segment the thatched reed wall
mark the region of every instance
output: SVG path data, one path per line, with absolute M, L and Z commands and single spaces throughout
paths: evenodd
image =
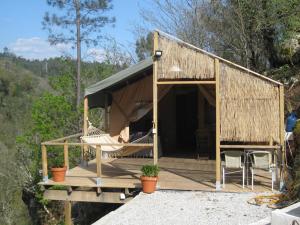
M 275 142 L 279 142 L 279 128 L 280 124 L 279 115 L 279 87 L 275 84 L 244 71 L 234 68 L 226 63 L 220 63 L 220 79 L 221 111 L 221 141 L 228 141 L 259 142 L 268 142 L 271 136 Z
M 206 55 L 179 42 L 172 40 L 160 35 L 158 42 L 158 49 L 163 51 L 163 54 L 159 61 L 158 66 L 158 80 L 172 80 L 177 79 L 190 80 L 199 79 L 206 80 L 210 80 L 214 78 L 214 61 L 213 57 Z

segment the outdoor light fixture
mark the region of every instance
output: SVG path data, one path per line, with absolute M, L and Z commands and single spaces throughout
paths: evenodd
M 162 50 L 155 50 L 155 54 L 153 55 L 157 58 L 160 58 L 162 55 Z

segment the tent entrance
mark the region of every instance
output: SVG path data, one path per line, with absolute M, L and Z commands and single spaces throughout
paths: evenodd
M 215 98 L 214 96 L 215 90 L 213 85 L 206 85 L 199 88 L 199 85 L 174 85 L 159 103 L 158 109 L 159 129 L 159 139 L 161 151 L 163 156 L 180 157 L 189 158 L 204 157 L 214 159 L 215 153 Z
M 197 129 L 197 89 L 194 87 L 190 87 L 188 88 L 186 87 L 182 89 L 177 89 L 176 98 L 176 152 L 188 154 L 189 153 L 193 154 L 196 150 L 196 146 L 195 133 Z
M 208 156 L 211 158 L 215 151 L 215 147 L 211 144 L 215 142 L 215 135 L 211 135 L 215 130 L 215 112 L 214 107 L 209 104 L 208 101 L 200 89 L 198 85 L 174 85 L 159 103 L 158 109 L 159 129 L 159 139 L 163 157 L 164 156 L 170 156 L 194 158 L 198 156 Z M 206 138 L 205 142 L 197 140 L 199 132 L 205 134 Z M 207 86 L 206 94 L 215 93 L 212 85 L 210 92 Z M 214 99 L 213 95 L 210 99 Z M 202 137 L 200 134 L 200 140 Z

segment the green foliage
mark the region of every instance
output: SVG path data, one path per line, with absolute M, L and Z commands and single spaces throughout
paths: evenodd
M 76 125 L 76 120 L 78 119 L 78 115 L 72 106 L 71 103 L 66 100 L 64 96 L 60 96 L 49 93 L 46 93 L 40 97 L 34 104 L 32 108 L 32 119 L 34 123 L 33 132 L 38 133 L 41 138 L 39 139 L 42 141 L 50 140 L 50 139 L 61 136 L 75 129 Z
M 0 224 L 40 224 L 46 221 L 53 221 L 53 224 L 58 224 L 61 216 L 61 204 L 44 200 L 42 191 L 37 183 L 41 181 L 41 142 L 80 132 L 82 127 L 83 106 L 76 107 L 76 79 L 72 76 L 76 73 L 75 60 L 68 58 L 58 58 L 43 60 L 27 60 L 6 52 L 0 54 L 0 149 L 1 153 L 0 162 Z M 94 62 L 82 62 L 82 72 L 81 89 L 116 72 L 121 68 L 107 61 L 102 63 Z M 49 170 L 53 164 L 62 164 L 63 158 L 63 150 L 62 146 L 57 147 L 47 146 Z M 81 147 L 69 146 L 69 162 L 71 168 L 78 165 L 80 161 Z M 96 126 L 100 126 L 102 109 L 91 109 L 89 118 Z M 45 206 L 57 219 L 49 218 L 49 214 L 44 212 Z
M 141 37 L 136 41 L 135 46 L 135 51 L 137 56 L 139 60 L 143 60 L 152 55 L 153 47 L 153 33 L 148 33 L 146 37 Z
M 65 186 L 59 185 L 54 185 L 49 188 L 51 190 L 67 190 L 69 189 Z
M 112 9 L 111 0 L 89 0 L 91 1 L 79 0 L 75 1 L 71 0 L 67 0 L 63 1 L 59 0 L 47 0 L 47 4 L 51 7 L 60 10 L 56 10 L 56 13 L 52 13 L 46 12 L 43 19 L 43 28 L 49 32 L 49 40 L 51 44 L 64 43 L 70 43 L 75 44 L 77 40 L 76 33 L 76 26 L 80 26 L 81 33 L 80 34 L 80 41 L 84 42 L 88 45 L 97 45 L 103 37 L 100 33 L 101 28 L 102 28 L 107 24 L 114 24 L 115 18 L 107 15 L 106 12 Z M 61 32 L 62 29 L 68 32 Z M 62 28 L 58 30 L 57 27 Z M 91 34 L 95 34 L 92 37 Z
M 157 177 L 159 172 L 159 167 L 156 165 L 143 165 L 141 169 L 141 170 L 143 176 L 152 177 Z
M 64 166 L 64 158 L 63 151 L 60 149 L 56 149 L 56 151 L 51 151 L 53 152 L 48 153 L 48 164 L 50 168 L 63 168 Z

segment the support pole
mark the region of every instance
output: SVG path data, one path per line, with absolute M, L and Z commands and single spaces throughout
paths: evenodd
M 47 150 L 45 145 L 42 145 L 42 164 L 43 178 L 43 182 L 47 182 L 48 180 L 48 170 L 47 166 L 48 168 L 47 161 Z
M 158 61 L 154 57 L 153 70 L 153 155 L 154 165 L 157 165 L 158 161 L 158 105 L 157 98 L 158 100 L 157 79 Z M 154 56 L 155 52 L 158 48 L 158 32 L 154 32 L 153 41 L 153 54 Z
M 216 99 L 216 190 L 220 190 L 221 188 L 221 182 L 220 184 L 221 178 L 221 164 L 220 145 L 220 70 L 219 59 L 215 59 L 214 64 L 214 68 L 216 83 L 215 89 Z
M 69 155 L 68 146 L 68 142 L 66 139 L 64 142 L 64 164 L 68 172 L 69 168 Z
M 281 152 L 281 158 L 280 177 L 280 189 L 283 187 L 284 183 L 283 178 L 284 180 L 284 175 L 283 173 L 285 165 L 285 159 L 286 155 L 285 150 L 285 135 L 284 116 L 284 87 L 285 86 L 281 85 L 279 87 L 279 98 L 280 102 L 279 106 L 280 116 L 280 128 L 279 132 L 280 138 Z
M 83 135 L 86 136 L 88 135 L 88 99 L 86 96 L 84 99 L 84 108 L 83 125 Z M 85 145 L 83 147 L 83 160 L 87 162 L 88 158 L 87 159 L 88 153 L 88 147 L 89 146 Z
M 68 225 L 72 225 L 72 214 L 71 216 L 72 210 L 72 205 L 71 201 L 65 201 L 64 205 L 65 219 L 65 224 Z
M 108 95 L 106 92 L 105 97 L 105 103 L 104 120 L 105 120 L 104 122 L 104 126 L 105 132 L 108 132 L 108 126 L 109 128 L 108 123 Z
M 101 161 L 102 155 L 101 146 L 97 145 L 96 146 L 96 163 L 97 173 L 96 184 L 99 185 L 101 184 L 102 167 Z

